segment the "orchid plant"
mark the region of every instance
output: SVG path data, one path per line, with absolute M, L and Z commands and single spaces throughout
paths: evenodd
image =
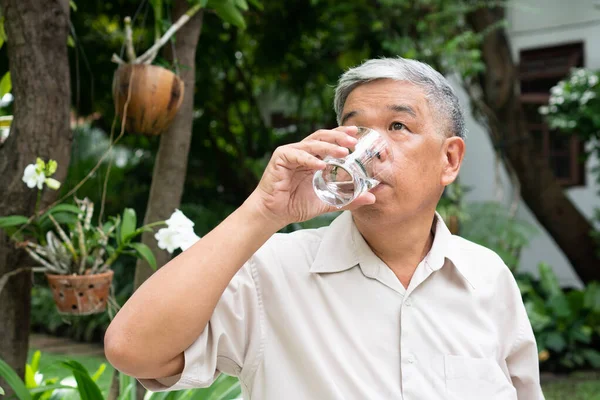
M 130 208 L 124 209 L 123 213 L 109 218 L 107 222 L 95 224 L 91 221 L 94 214 L 94 203 L 87 198 L 82 199 L 74 198 L 75 204 L 59 204 L 38 215 L 39 202 L 44 186 L 57 191 L 61 183 L 51 178 L 57 168 L 57 164 L 53 159 L 46 163 L 38 158 L 35 164 L 26 166 L 22 180 L 30 188 L 38 190 L 38 200 L 34 217 L 30 218 L 23 216 L 15 215 L 0 217 L 0 227 L 9 234 L 18 247 L 22 247 L 41 268 L 45 272 L 64 275 L 96 274 L 106 272 L 123 253 L 145 260 L 153 269 L 157 268 L 155 256 L 148 246 L 135 240 L 144 232 L 154 232 L 153 228 L 163 226 L 155 234 L 158 247 L 172 253 L 178 248 L 184 251 L 200 239 L 193 231 L 194 223 L 190 220 L 178 209 L 165 221 L 158 221 L 138 227 L 136 212 Z

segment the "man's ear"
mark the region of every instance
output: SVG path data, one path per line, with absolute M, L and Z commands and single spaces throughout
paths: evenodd
M 459 137 L 454 136 L 446 139 L 442 150 L 443 152 L 443 160 L 444 164 L 442 170 L 441 183 L 444 187 L 454 182 L 458 175 L 465 153 L 465 143 L 463 139 Z

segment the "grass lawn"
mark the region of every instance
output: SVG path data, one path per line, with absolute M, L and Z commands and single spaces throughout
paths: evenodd
M 546 400 L 600 400 L 600 371 L 594 372 L 576 372 L 568 376 L 549 379 L 544 380 L 543 389 Z

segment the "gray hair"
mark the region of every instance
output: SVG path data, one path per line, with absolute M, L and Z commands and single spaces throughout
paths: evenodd
M 446 78 L 427 64 L 414 60 L 399 58 L 383 58 L 369 60 L 358 66 L 350 69 L 341 76 L 335 91 L 334 105 L 338 124 L 341 124 L 342 113 L 345 102 L 350 93 L 359 85 L 380 79 L 391 79 L 399 81 L 408 81 L 423 89 L 428 100 L 434 109 L 442 114 L 448 122 L 448 126 L 452 134 L 462 138 L 466 138 L 466 131 L 464 118 L 458 98 Z

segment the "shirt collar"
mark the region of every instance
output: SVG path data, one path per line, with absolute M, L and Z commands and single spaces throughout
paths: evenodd
M 364 274 L 373 278 L 382 264 L 372 251 L 358 230 L 349 211 L 345 211 L 336 218 L 327 229 L 323 237 L 314 261 L 310 268 L 310 272 L 317 273 L 330 273 L 341 272 L 352 268 L 360 264 Z M 432 271 L 437 271 L 445 265 L 446 259 L 450 260 L 462 277 L 474 288 L 474 277 L 470 270 L 469 265 L 463 258 L 454 237 L 445 224 L 441 216 L 436 212 L 433 226 L 434 240 L 431 248 L 424 261 Z

